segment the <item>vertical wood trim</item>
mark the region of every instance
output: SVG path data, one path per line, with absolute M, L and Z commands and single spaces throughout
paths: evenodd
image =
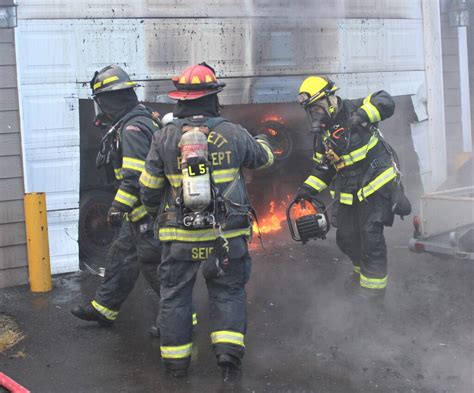
M 426 83 L 427 93 L 428 127 L 428 141 L 430 149 L 430 160 L 432 171 L 430 188 L 424 191 L 436 190 L 447 178 L 447 164 L 446 141 L 445 118 L 444 93 L 443 80 L 442 51 L 441 28 L 441 18 L 439 1 L 427 0 L 422 0 L 423 26 Z

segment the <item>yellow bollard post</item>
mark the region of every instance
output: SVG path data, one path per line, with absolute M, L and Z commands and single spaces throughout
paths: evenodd
M 32 292 L 49 292 L 52 288 L 48 233 L 47 219 L 46 200 L 45 193 L 26 193 L 24 199 L 25 220 L 28 256 L 28 263 L 30 287 Z

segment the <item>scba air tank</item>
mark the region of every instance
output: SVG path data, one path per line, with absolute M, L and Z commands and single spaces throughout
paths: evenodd
M 184 205 L 189 209 L 195 212 L 202 212 L 208 207 L 211 201 L 211 192 L 208 153 L 207 135 L 197 129 L 193 129 L 184 133 L 181 138 L 179 145 L 181 152 L 181 166 L 183 178 L 183 191 Z

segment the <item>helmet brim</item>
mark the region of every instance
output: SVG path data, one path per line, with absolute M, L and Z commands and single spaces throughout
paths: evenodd
M 136 82 L 131 81 L 129 82 L 125 82 L 113 85 L 100 87 L 101 88 L 96 89 L 96 91 L 92 93 L 92 97 L 98 95 L 102 93 L 116 91 L 135 88 L 143 86 Z
M 223 91 L 223 88 L 217 88 L 219 89 L 209 90 L 178 90 L 172 91 L 168 93 L 168 97 L 169 97 L 174 100 L 193 100 L 201 98 L 210 95 L 219 93 L 219 92 Z

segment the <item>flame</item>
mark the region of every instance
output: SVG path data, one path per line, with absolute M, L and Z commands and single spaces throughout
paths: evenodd
M 288 196 L 279 202 L 271 201 L 269 202 L 267 210 L 259 213 L 259 226 L 255 221 L 253 224 L 253 233 L 257 235 L 260 233 L 265 234 L 279 232 L 282 228 L 282 222 L 286 222 L 286 209 L 288 205 L 292 200 L 291 195 L 286 195 Z M 303 216 L 318 213 L 311 203 L 303 201 L 294 205 L 292 209 L 292 214 L 293 220 Z
M 279 122 L 277 123 L 285 124 L 283 117 L 282 117 L 279 115 L 270 113 L 268 114 L 267 114 L 262 118 L 261 123 L 264 123 L 270 121 Z
M 278 135 L 278 131 L 274 129 L 269 127 L 270 128 L 267 128 L 268 133 L 272 136 L 276 136 Z

